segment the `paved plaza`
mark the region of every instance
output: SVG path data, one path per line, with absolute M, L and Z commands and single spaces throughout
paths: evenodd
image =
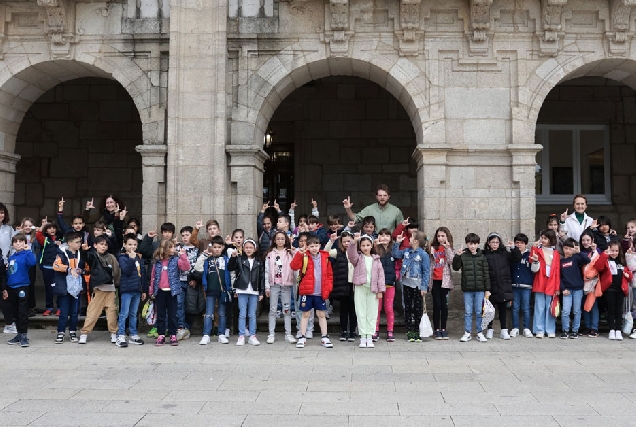
M 54 328 L 30 330 L 31 347 L 24 348 L 1 345 L 0 425 L 117 426 L 195 425 L 216 426 L 438 426 L 619 426 L 636 425 L 636 341 L 627 339 L 619 343 L 605 338 L 569 340 L 516 338 L 511 341 L 495 339 L 487 343 L 460 343 L 455 335 L 448 341 L 428 341 L 421 344 L 404 342 L 401 334 L 395 343 L 378 342 L 376 349 L 359 349 L 356 344 L 335 342 L 334 349 L 323 349 L 315 338 L 302 350 L 279 341 L 272 345 L 244 346 L 214 344 L 199 346 L 195 336 L 175 347 L 156 348 L 149 338 L 144 345 L 119 349 L 109 342 L 108 332 L 96 331 L 89 336 L 89 344 L 54 344 Z

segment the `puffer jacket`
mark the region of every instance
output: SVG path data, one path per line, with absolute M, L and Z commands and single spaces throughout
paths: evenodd
M 481 292 L 490 291 L 490 287 L 489 268 L 487 260 L 479 248 L 474 256 L 467 248 L 461 253 L 454 256 L 452 263 L 453 270 L 457 271 L 461 270 L 461 288 L 463 292 Z
M 302 269 L 303 259 L 306 255 L 308 259 L 306 273 L 300 282 L 298 291 L 299 295 L 312 295 L 314 291 L 314 269 L 312 256 L 308 253 L 304 253 L 299 251 L 295 255 L 290 265 L 293 270 L 297 271 Z M 329 252 L 320 250 L 319 255 L 321 258 L 321 274 L 322 278 L 321 289 L 321 297 L 325 300 L 329 298 L 333 288 L 333 273 L 331 263 L 329 260 Z
M 350 264 L 346 252 L 341 250 L 339 246 L 334 247 L 336 248 L 330 250 L 333 261 L 332 267 L 333 271 L 333 289 L 331 293 L 331 297 L 336 299 L 350 297 L 353 292 L 353 288 L 352 284 L 349 280 L 349 266 Z
M 86 252 L 78 251 L 74 254 L 69 250 L 58 248 L 56 258 L 53 265 L 55 285 L 53 288 L 53 295 L 60 296 L 68 294 L 66 277 L 68 274 L 68 269 L 70 265 L 73 268 L 79 268 L 85 272 L 82 275 L 82 284 L 84 288 L 85 281 L 83 277 L 86 272 Z
M 357 250 L 357 244 L 352 241 L 347 250 L 347 254 L 350 261 L 354 267 L 353 284 L 355 286 L 361 286 L 367 283 L 368 272 L 367 272 L 365 256 Z M 372 265 L 370 289 L 372 293 L 384 293 L 386 290 L 384 272 L 379 255 L 375 254 L 372 254 Z
M 486 248 L 483 253 L 488 262 L 490 283 L 490 293 L 491 291 L 490 301 L 494 303 L 500 303 L 513 300 L 512 280 L 510 267 L 521 259 L 521 253 L 517 248 L 513 248 L 509 253 L 505 248 L 500 246 L 496 252 Z
M 382 256 L 381 254 L 380 259 L 381 263 L 384 270 L 385 280 L 385 286 L 394 286 L 396 281 L 396 260 L 393 256 L 390 251 L 386 251 L 386 253 Z
M 181 255 L 175 255 L 169 258 L 167 268 L 171 296 L 175 296 L 181 293 L 182 289 L 180 281 L 180 271 L 190 271 L 190 264 L 186 254 Z M 155 260 L 152 270 L 150 288 L 150 294 L 156 296 L 159 290 L 160 281 L 162 269 L 162 260 Z
M 120 294 L 127 293 L 134 293 L 139 292 L 144 293 L 148 293 L 148 283 L 146 277 L 146 267 L 143 259 L 141 255 L 137 253 L 134 259 L 130 258 L 127 253 L 120 253 L 118 258 L 121 271 L 121 275 L 119 285 L 119 290 Z

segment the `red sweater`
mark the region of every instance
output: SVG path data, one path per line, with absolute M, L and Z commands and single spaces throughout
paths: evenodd
M 328 252 L 322 250 L 319 252 L 321 259 L 321 273 L 322 277 L 321 290 L 321 295 L 324 300 L 328 299 L 333 287 L 333 274 Z M 308 260 L 306 272 L 299 285 L 299 295 L 312 295 L 314 291 L 314 268 L 312 256 L 307 253 Z M 303 263 L 303 253 L 299 251 L 295 255 L 290 264 L 292 270 L 301 270 Z

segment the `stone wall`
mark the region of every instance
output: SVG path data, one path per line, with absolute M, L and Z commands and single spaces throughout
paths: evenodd
M 385 183 L 390 187 L 391 203 L 401 208 L 405 216 L 417 217 L 416 165 L 411 155 L 415 147 L 415 135 L 410 121 L 403 107 L 395 97 L 375 83 L 358 77 L 338 76 L 315 80 L 294 91 L 280 104 L 270 123 L 275 133 L 276 144 L 293 146 L 295 161 L 295 196 L 299 213 L 310 211 L 311 197 L 318 201 L 322 221 L 330 214 L 345 215 L 341 200 L 350 195 L 356 212 L 375 201 L 374 194 L 378 184 Z
M 142 144 L 142 128 L 138 112 L 130 96 L 122 86 L 115 81 L 99 78 L 81 78 L 58 85 L 41 96 L 31 107 L 25 116 L 17 136 L 16 153 L 23 157 L 18 163 L 15 184 L 16 221 L 25 216 L 35 217 L 54 216 L 57 208 L 56 201 L 63 196 L 65 200 L 65 213 L 69 216 L 75 213 L 80 213 L 87 200 L 94 196 L 97 209 L 104 195 L 112 193 L 121 198 L 131 215 L 141 218 L 141 157 L 135 150 L 135 146 Z
M 626 221 L 636 217 L 636 176 L 633 171 L 636 164 L 636 92 L 629 87 L 613 80 L 599 77 L 585 77 L 567 81 L 557 86 L 551 91 L 543 105 L 539 117 L 538 124 L 597 124 L 610 126 L 610 162 L 612 197 L 610 205 L 597 205 L 589 204 L 588 211 L 591 216 L 607 215 L 611 220 L 613 227 L 622 234 Z M 551 205 L 537 204 L 536 231 L 544 228 L 547 216 L 552 213 L 561 213 L 567 208 L 572 212 L 572 202 L 567 205 Z

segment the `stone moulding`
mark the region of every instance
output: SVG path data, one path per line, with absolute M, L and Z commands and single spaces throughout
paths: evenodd
M 420 42 L 424 34 L 420 27 L 420 10 L 421 0 L 401 0 L 400 7 L 400 21 L 401 31 L 397 29 L 395 33 L 398 40 L 399 56 L 417 56 L 421 53 Z
M 609 41 L 609 50 L 610 54 L 618 56 L 624 56 L 628 54 L 631 39 L 633 38 L 633 32 L 630 32 L 630 21 L 631 13 L 636 5 L 636 0 L 610 0 L 610 21 L 609 30 L 606 34 Z
M 349 53 L 349 39 L 355 33 L 349 30 L 350 26 L 350 21 L 349 0 L 330 0 L 326 7 L 326 22 L 329 22 L 329 31 L 325 25 L 325 31 L 322 38 L 324 42 L 328 44 L 329 50 L 331 56 L 347 56 Z
M 562 25 L 562 20 L 563 8 L 567 3 L 568 0 L 541 0 L 543 34 L 541 35 L 539 40 L 540 44 L 540 52 L 542 56 L 556 56 L 558 53 L 560 40 L 563 36 Z
M 469 48 L 471 55 L 487 56 L 489 47 L 489 39 L 487 34 L 490 29 L 490 11 L 493 1 L 494 0 L 470 0 L 470 7 L 471 27 L 472 33 L 469 34 Z
M 44 7 L 46 11 L 48 28 L 51 41 L 51 55 L 55 58 L 66 58 L 70 56 L 71 42 L 74 35 L 68 30 L 68 21 L 66 3 L 67 0 L 37 0 L 38 6 Z

